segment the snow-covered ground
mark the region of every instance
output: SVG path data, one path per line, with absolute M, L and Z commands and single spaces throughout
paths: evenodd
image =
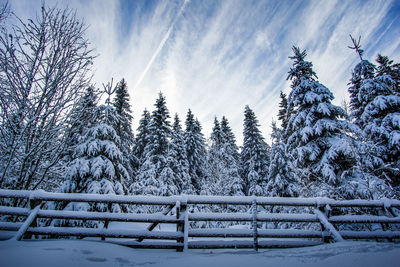
M 338 267 L 355 266 L 370 267 L 400 266 L 400 244 L 368 242 L 344 242 L 305 248 L 283 249 L 267 249 L 256 252 L 249 250 L 191 250 L 183 253 L 167 250 L 134 249 L 122 246 L 94 241 L 78 240 L 40 240 L 36 241 L 0 241 L 0 265 L 9 267 L 16 266 L 153 266 L 173 267 L 186 266 L 194 267 L 213 266 L 270 266 L 274 267 L 285 266 L 308 266 Z

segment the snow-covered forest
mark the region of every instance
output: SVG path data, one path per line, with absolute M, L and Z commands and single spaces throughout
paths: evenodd
M 160 92 L 151 110 L 144 110 L 142 114 L 132 114 L 131 108 L 136 102 L 129 100 L 129 86 L 126 81 L 102 81 L 102 88 L 93 87 L 91 66 L 96 57 L 85 34 L 86 27 L 72 10 L 43 7 L 35 20 L 20 21 L 15 25 L 6 24 L 12 13 L 7 5 L 3 5 L 1 14 L 0 61 L 0 189 L 44 189 L 48 191 L 127 195 L 147 195 L 166 196 L 184 194 L 236 196 L 242 195 L 296 197 L 324 196 L 336 199 L 360 199 L 398 198 L 400 194 L 400 64 L 380 53 L 373 62 L 364 57 L 360 38 L 350 37 L 349 42 L 359 63 L 355 65 L 348 84 L 349 102 L 339 106 L 332 104 L 334 97 L 331 91 L 319 81 L 305 50 L 294 45 L 289 57 L 293 61 L 287 77 L 291 84 L 287 94 L 282 92 L 278 101 L 280 109 L 276 111 L 277 121 L 273 122 L 271 137 L 262 135 L 258 118 L 250 106 L 243 106 L 243 144 L 238 144 L 227 117 L 215 118 L 211 136 L 203 136 L 202 126 L 190 108 L 183 119 L 167 107 L 168 99 Z M 139 120 L 139 128 L 132 129 L 133 119 Z M 125 208 L 117 205 L 112 210 L 118 212 Z

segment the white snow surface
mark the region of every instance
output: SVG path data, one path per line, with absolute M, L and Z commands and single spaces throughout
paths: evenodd
M 108 243 L 83 240 L 37 240 L 35 241 L 0 241 L 0 266 L 82 266 L 150 266 L 154 267 L 161 266 L 166 267 L 171 266 L 175 267 L 186 266 L 194 267 L 201 266 L 249 266 L 304 266 L 311 267 L 315 266 L 334 267 L 358 266 L 371 267 L 399 266 L 400 244 L 390 243 L 364 242 L 343 242 L 304 248 L 282 249 L 263 249 L 258 252 L 250 250 L 190 250 L 186 252 L 177 252 L 170 250 L 135 249 Z

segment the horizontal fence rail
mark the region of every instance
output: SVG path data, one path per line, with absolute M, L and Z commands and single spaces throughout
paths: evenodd
M 294 198 L 239 196 L 208 196 L 188 195 L 164 197 L 154 196 L 138 196 L 60 193 L 52 193 L 41 190 L 34 191 L 20 190 L 0 190 L 0 237 L 19 240 L 39 236 L 49 238 L 78 237 L 98 237 L 109 242 L 121 244 L 132 247 L 153 248 L 171 248 L 181 251 L 192 248 L 252 248 L 256 251 L 260 248 L 309 246 L 329 242 L 340 242 L 350 239 L 383 239 L 387 240 L 400 239 L 400 218 L 399 214 L 400 201 L 387 199 L 375 200 L 335 200 L 327 198 Z M 49 203 L 65 203 L 60 207 L 65 207 L 69 203 L 86 203 L 94 206 L 102 202 L 108 211 L 51 209 Z M 113 213 L 109 211 L 113 204 L 125 205 L 123 212 Z M 133 206 L 148 206 L 147 212 L 139 213 L 128 207 Z M 175 230 L 156 228 L 161 224 L 175 225 Z M 109 226 L 113 222 L 122 222 L 123 227 L 119 230 Z M 131 228 L 137 224 L 146 224 L 143 229 Z M 57 226 L 53 224 L 55 219 L 67 224 Z M 86 222 L 101 222 L 100 226 L 92 226 Z
M 377 200 L 335 200 L 327 198 L 307 198 L 273 197 L 236 196 L 210 196 L 188 195 L 163 197 L 161 196 L 137 196 L 115 195 L 88 194 L 72 193 L 53 193 L 40 190 L 33 191 L 25 190 L 8 190 L 0 189 L 0 197 L 5 198 L 15 198 L 36 199 L 44 201 L 60 201 L 83 202 L 113 203 L 118 204 L 175 205 L 177 201 L 184 202 L 188 204 L 216 204 L 239 205 L 252 205 L 254 199 L 258 205 L 275 206 L 293 206 L 316 207 L 324 206 L 328 205 L 332 207 L 391 207 L 400 208 L 400 200 L 385 199 Z

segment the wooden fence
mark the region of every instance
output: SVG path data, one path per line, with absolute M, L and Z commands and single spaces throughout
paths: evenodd
M 165 197 L 149 196 L 135 196 L 49 193 L 41 190 L 36 191 L 0 190 L 0 200 L 12 199 L 27 203 L 26 208 L 0 205 L 0 218 L 4 218 L 0 225 L 2 234 L 17 240 L 34 236 L 57 237 L 72 236 L 81 237 L 99 237 L 103 240 L 132 247 L 149 248 L 171 248 L 182 251 L 192 248 L 252 248 L 256 251 L 260 248 L 309 246 L 329 242 L 339 242 L 348 239 L 386 239 L 391 240 L 400 238 L 400 218 L 397 214 L 400 204 L 400 200 L 347 200 L 339 201 L 326 198 L 285 198 L 263 197 L 205 196 L 189 195 Z M 43 209 L 44 203 L 59 202 L 67 203 L 74 202 L 158 206 L 162 211 L 154 213 L 121 213 L 55 210 Z M 41 218 L 91 221 L 104 221 L 103 228 L 40 226 L 36 221 Z M 109 226 L 111 222 L 124 222 L 149 223 L 146 230 L 126 229 L 114 229 Z M 217 222 L 236 222 L 236 227 L 219 227 L 197 228 L 196 222 L 211 222 L 218 226 Z M 217 206 L 232 209 L 228 212 L 203 212 L 210 206 Z M 176 224 L 176 231 L 155 229 L 158 224 Z M 287 229 L 270 229 L 266 223 L 286 223 Z M 347 230 L 340 230 L 339 225 L 347 224 Z M 232 212 L 237 209 L 243 212 Z

